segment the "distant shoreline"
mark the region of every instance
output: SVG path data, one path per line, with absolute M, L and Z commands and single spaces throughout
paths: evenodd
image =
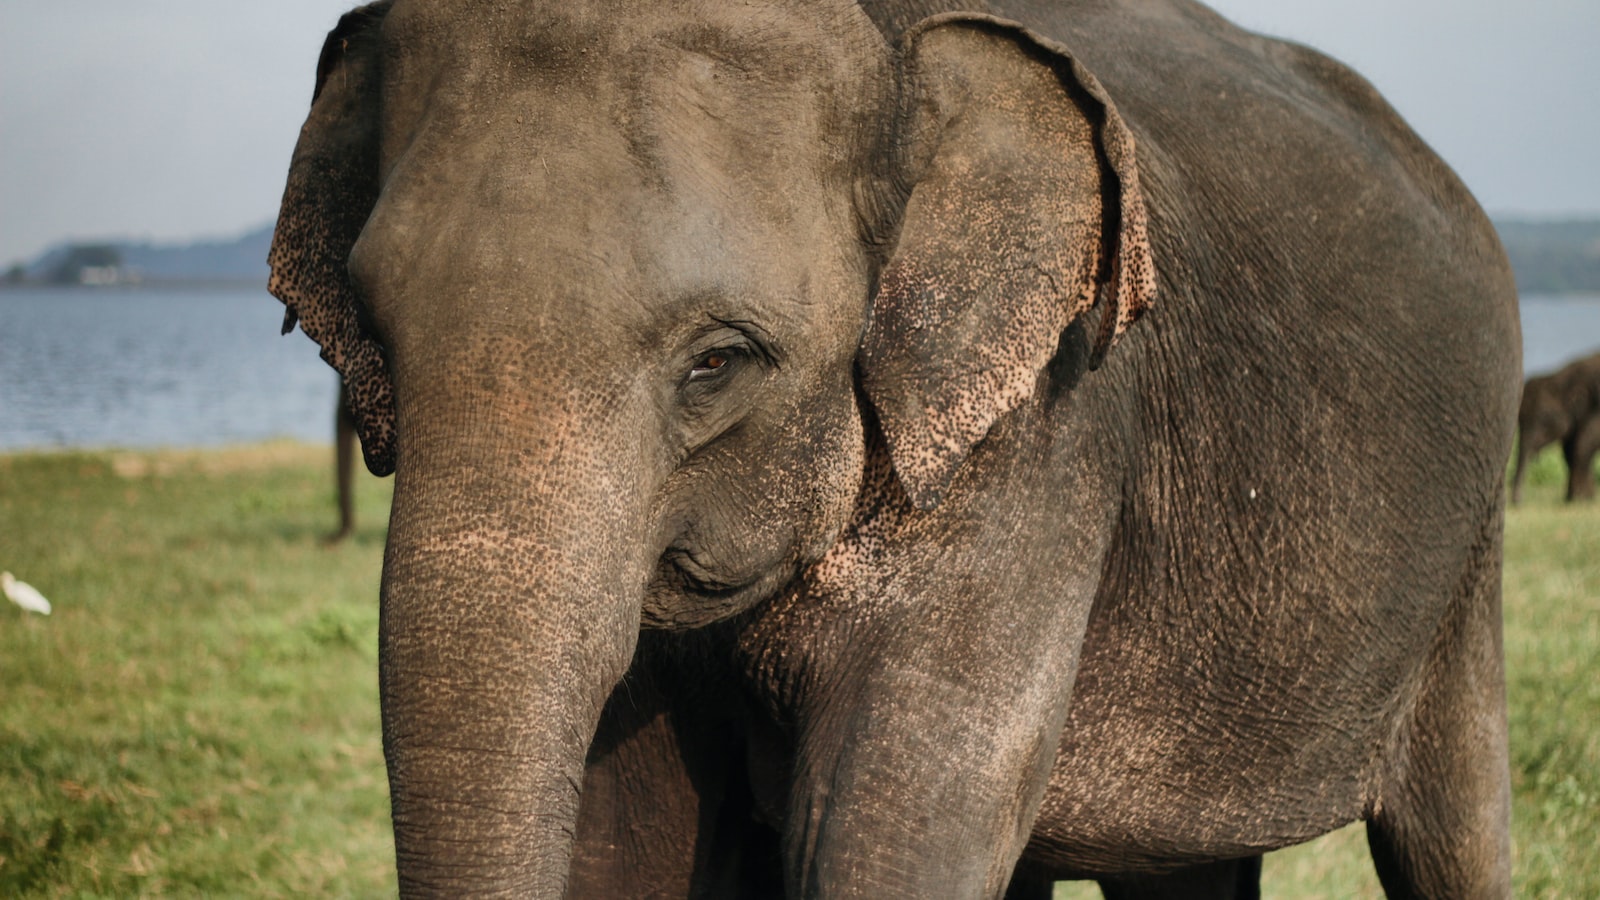
M 104 445 L 90 446 L 47 446 L 0 448 L 0 472 L 19 458 L 41 456 L 70 456 L 109 457 L 122 468 L 160 471 L 182 466 L 204 465 L 208 461 L 235 467 L 325 463 L 334 446 L 333 441 L 322 443 L 294 437 L 271 437 L 253 441 L 226 442 L 213 445 L 133 446 Z

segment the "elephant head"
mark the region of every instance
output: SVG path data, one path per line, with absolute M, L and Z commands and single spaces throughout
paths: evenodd
M 775 594 L 830 548 L 858 505 L 868 440 L 882 435 L 907 510 L 935 508 L 975 443 L 1037 389 L 1069 323 L 1086 315 L 1100 354 L 1145 309 L 1154 285 L 1132 138 L 1098 83 L 1064 48 L 998 19 L 967 14 L 932 17 L 890 44 L 851 3 L 500 4 L 392 2 L 348 13 L 324 45 L 313 106 L 294 155 L 272 253 L 272 289 L 344 377 L 369 468 L 398 477 L 382 586 L 380 682 L 402 888 L 559 893 L 569 854 L 585 754 L 604 700 L 627 668 L 640 628 L 689 628 L 727 618 Z

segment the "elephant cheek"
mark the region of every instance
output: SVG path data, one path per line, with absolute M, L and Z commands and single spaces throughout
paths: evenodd
M 663 535 L 657 543 L 667 547 L 642 606 L 645 627 L 671 629 L 701 627 L 738 614 L 784 590 L 800 570 L 826 556 L 851 520 L 861 491 L 865 456 L 862 421 L 853 405 L 829 417 L 814 415 L 789 418 L 783 428 L 746 441 L 729 444 L 670 481 Z
M 821 559 L 836 543 L 857 507 L 865 476 L 866 460 L 864 426 L 856 406 L 852 406 L 830 429 L 819 428 L 822 439 L 813 444 L 813 452 L 820 460 L 815 477 L 806 482 L 807 492 L 803 502 L 811 525 L 805 530 L 811 539 L 802 549 L 802 562 L 809 564 Z

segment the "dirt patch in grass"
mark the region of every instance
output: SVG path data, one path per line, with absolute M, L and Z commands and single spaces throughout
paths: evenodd
M 127 451 L 110 453 L 111 472 L 122 478 L 167 477 L 181 473 L 199 473 L 209 475 L 256 472 L 295 466 L 332 465 L 332 448 L 287 440 L 202 450 L 176 449 L 139 452 Z

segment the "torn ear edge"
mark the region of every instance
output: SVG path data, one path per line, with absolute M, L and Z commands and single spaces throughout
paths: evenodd
M 285 304 L 284 333 L 296 324 L 321 347 L 321 357 L 343 376 L 366 465 L 375 475 L 391 474 L 396 456 L 395 407 L 392 386 L 383 349 L 362 313 L 361 301 L 348 273 L 348 257 L 378 197 L 378 60 L 372 42 L 391 3 L 382 1 L 348 12 L 326 38 L 320 55 L 312 105 L 293 155 L 268 260 L 271 271 L 268 290 Z
M 1075 81 L 1103 109 L 1103 117 L 1096 125 L 1099 137 L 1097 145 L 1104 164 L 1114 177 L 1107 181 L 1105 219 L 1118 223 L 1115 229 L 1107 229 L 1110 272 L 1101 285 L 1095 304 L 1103 309 L 1099 332 L 1090 360 L 1090 369 L 1098 369 L 1116 340 L 1152 306 L 1156 290 L 1156 273 L 1148 232 L 1148 215 L 1142 188 L 1134 138 L 1099 80 L 1063 47 L 1046 41 L 1044 45 L 1066 58 Z

